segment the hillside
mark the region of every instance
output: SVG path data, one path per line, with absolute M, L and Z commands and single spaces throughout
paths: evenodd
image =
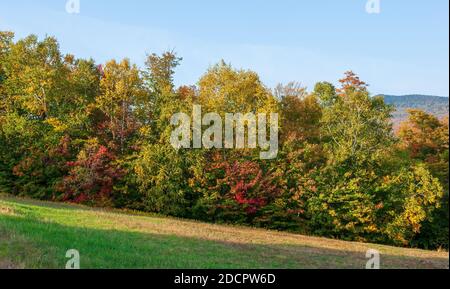
M 64 268 L 66 261 L 65 254 L 68 249 L 77 249 L 81 254 L 81 268 L 219 268 L 223 269 L 234 268 L 365 268 L 367 249 L 375 249 L 381 252 L 381 268 L 448 268 L 449 264 L 448 253 L 398 248 L 378 245 L 332 240 L 264 230 L 239 227 L 208 224 L 149 215 L 141 215 L 108 210 L 93 209 L 81 206 L 33 201 L 14 198 L 0 195 L 0 268 Z
M 395 106 L 397 110 L 394 114 L 394 123 L 398 124 L 402 121 L 407 119 L 408 117 L 407 109 L 413 108 L 414 109 L 420 109 L 432 114 L 440 118 L 448 116 L 449 112 L 449 101 L 448 97 L 433 96 L 423 95 L 405 95 L 401 96 L 387 95 L 382 95 L 387 103 Z

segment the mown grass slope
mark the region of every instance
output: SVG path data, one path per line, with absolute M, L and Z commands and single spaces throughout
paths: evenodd
M 262 268 L 266 269 L 281 268 L 365 268 L 367 249 L 378 249 L 381 253 L 381 268 L 448 268 L 449 262 L 448 253 L 417 250 L 361 243 L 348 242 L 249 228 L 208 224 L 198 222 L 148 215 L 143 215 L 107 210 L 93 209 L 81 206 L 43 202 L 0 196 L 0 268 L 64 268 L 67 261 L 65 255 L 68 249 L 77 249 L 81 254 L 81 268 L 172 268 L 195 269 L 212 268 L 229 269 Z

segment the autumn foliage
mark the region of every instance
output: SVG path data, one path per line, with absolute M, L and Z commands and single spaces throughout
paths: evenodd
M 95 142 L 88 142 L 78 155 L 76 161 L 72 161 L 65 163 L 68 167 L 68 174 L 63 179 L 57 190 L 61 192 L 61 200 L 66 201 L 72 201 L 76 203 L 86 203 L 108 205 L 112 205 L 111 200 L 114 185 L 122 176 L 123 172 L 114 162 L 116 157 L 104 145 L 99 145 Z
M 148 55 L 145 67 L 140 68 L 126 59 L 120 61 L 112 60 L 104 64 L 61 54 L 57 40 L 49 36 L 43 40 L 31 36 L 15 41 L 13 32 L 0 32 L 0 191 L 16 195 L 110 207 L 125 208 L 206 221 L 239 224 L 345 239 L 426 248 L 448 248 L 448 122 L 417 110 L 410 111 L 410 119 L 401 126 L 397 135 L 393 132 L 391 118 L 393 110 L 382 98 L 371 96 L 367 85 L 354 72 L 346 72 L 338 88 L 327 82 L 319 82 L 311 92 L 295 81 L 272 90 L 264 85 L 256 72 L 236 69 L 223 61 L 209 68 L 195 85 L 175 86 L 174 73 L 182 59 L 172 52 Z M 183 112 L 190 114 L 194 104 L 202 105 L 205 112 L 228 113 L 275 112 L 280 115 L 280 144 L 278 157 L 273 160 L 260 160 L 258 150 L 245 149 L 175 150 L 170 144 L 171 127 L 170 120 L 174 113 Z

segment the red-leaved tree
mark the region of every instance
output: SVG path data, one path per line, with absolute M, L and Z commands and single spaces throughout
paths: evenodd
M 119 167 L 114 164 L 115 156 L 104 146 L 100 145 L 95 141 L 89 141 L 81 152 L 80 152 L 76 161 L 67 163 L 70 170 L 68 176 L 65 177 L 59 188 L 63 193 L 63 200 L 78 203 L 94 203 L 98 205 L 110 205 L 110 197 L 116 182 L 122 178 L 123 172 Z
M 216 179 L 211 189 L 222 192 L 222 199 L 219 205 L 220 208 L 231 210 L 234 208 L 245 212 L 249 217 L 254 216 L 257 212 L 276 198 L 280 193 L 280 189 L 276 187 L 274 176 L 269 173 L 265 173 L 258 163 L 251 161 L 237 162 L 239 161 L 232 162 L 220 160 L 220 156 L 216 156 L 214 164 L 211 167 L 210 171 L 215 173 Z

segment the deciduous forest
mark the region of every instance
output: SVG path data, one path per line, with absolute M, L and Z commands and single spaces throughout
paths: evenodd
M 287 82 L 272 89 L 264 85 L 256 72 L 235 68 L 223 61 L 209 68 L 195 85 L 175 86 L 174 81 L 175 70 L 183 61 L 175 52 L 148 55 L 145 67 L 139 67 L 126 59 L 110 61 L 104 64 L 62 53 L 57 40 L 52 37 L 40 39 L 33 35 L 16 40 L 12 32 L 0 32 L 0 192 L 37 199 L 84 204 L 98 207 L 121 208 L 216 223 L 237 224 L 332 238 L 431 249 L 448 249 L 449 222 L 448 187 L 449 134 L 448 121 L 416 109 L 410 110 L 408 119 L 394 132 L 391 120 L 395 108 L 369 93 L 369 86 L 353 72 L 344 72 L 338 86 L 322 81 L 309 91 L 298 82 Z M 172 115 L 179 112 L 190 114 L 195 103 L 201 105 L 204 112 L 230 113 L 275 112 L 280 116 L 279 153 L 275 160 L 260 160 L 258 149 L 174 149 L 170 143 Z

